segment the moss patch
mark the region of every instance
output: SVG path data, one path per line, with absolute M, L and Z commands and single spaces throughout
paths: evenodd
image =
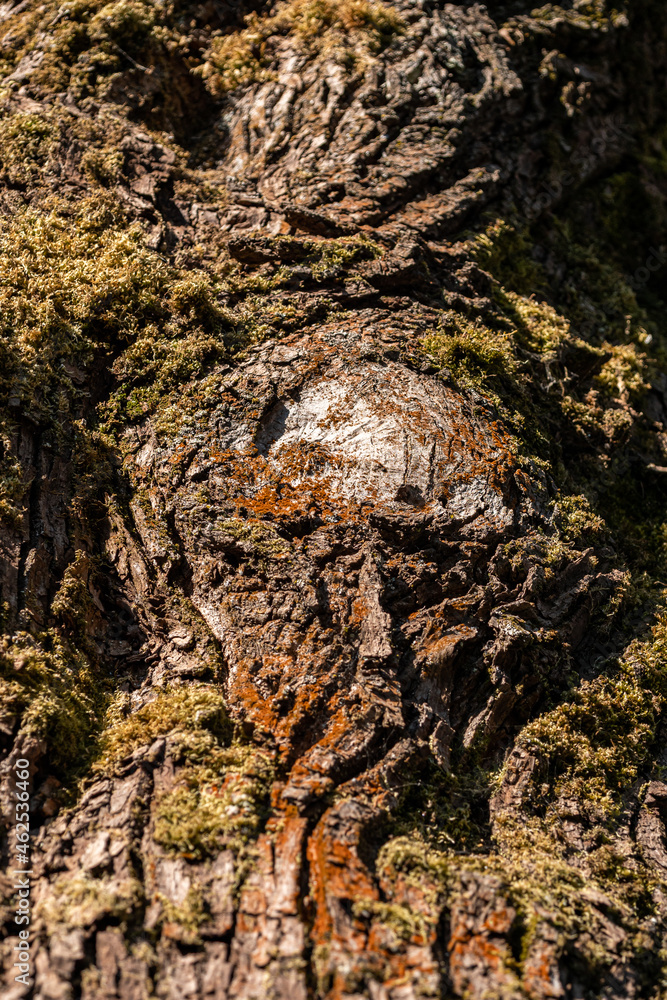
M 112 772 L 119 762 L 140 747 L 148 746 L 157 738 L 175 733 L 208 734 L 214 739 L 227 740 L 231 735 L 231 728 L 220 692 L 215 688 L 203 685 L 190 686 L 160 690 L 154 699 L 127 717 L 127 699 L 120 695 L 111 706 L 107 715 L 107 725 L 101 739 L 101 754 L 95 765 L 97 771 Z
M 176 904 L 160 893 L 155 894 L 154 902 L 159 903 L 161 908 L 159 923 L 163 928 L 169 924 L 176 924 L 178 928 L 178 934 L 179 940 L 188 945 L 201 943 L 200 929 L 210 917 L 201 888 L 192 886 L 181 904 Z
M 89 581 L 94 582 L 98 570 L 86 554 L 79 552 L 74 562 L 69 565 L 51 602 L 49 627 L 5 635 L 0 642 L 0 686 L 5 713 L 15 717 L 19 735 L 36 737 L 45 742 L 45 758 L 51 771 L 61 777 L 73 770 L 78 775 L 85 770 L 94 752 L 95 739 L 111 696 L 114 677 L 101 661 L 93 635 L 101 622 L 99 612 L 91 596 Z M 35 617 L 43 617 L 42 608 L 34 608 Z
M 154 839 L 168 851 L 194 860 L 213 855 L 228 847 L 238 853 L 251 840 L 255 839 L 268 814 L 268 800 L 272 771 L 268 758 L 256 750 L 238 745 L 225 750 L 213 749 L 206 757 L 205 763 L 190 765 L 181 770 L 177 787 L 159 798 L 156 803 Z
M 63 6 L 53 1 L 20 11 L 0 25 L 0 45 L 4 41 L 0 63 L 0 81 L 4 78 L 6 90 L 17 89 L 25 80 L 37 95 L 69 92 L 77 102 L 108 101 L 127 104 L 131 110 L 159 125 L 169 118 L 179 123 L 183 116 L 182 94 L 188 91 L 201 98 L 203 89 L 190 75 L 190 63 L 197 48 L 191 33 L 191 16 L 184 10 L 179 14 L 171 2 L 161 7 L 144 0 L 118 0 L 114 4 L 100 0 L 76 0 Z M 135 77 L 147 72 L 155 74 L 149 100 L 142 101 Z M 20 79 L 8 80 L 9 75 L 17 71 Z M 174 90 L 174 80 L 181 86 Z
M 57 925 L 86 928 L 91 927 L 102 918 L 111 918 L 116 921 L 129 918 L 133 912 L 142 902 L 143 890 L 140 882 L 133 878 L 117 880 L 106 877 L 96 878 L 84 872 L 62 874 L 53 883 L 49 896 L 36 906 L 36 915 L 50 927 Z
M 206 61 L 200 70 L 213 94 L 221 95 L 238 87 L 271 78 L 274 46 L 281 37 L 286 36 L 311 55 L 327 55 L 349 64 L 381 51 L 404 29 L 404 22 L 388 5 L 362 0 L 290 0 L 277 5 L 274 13 L 261 15 L 251 14 L 246 18 L 247 27 L 241 31 L 214 39 L 206 54 Z
M 663 616 L 654 627 L 649 641 L 633 643 L 618 666 L 590 681 L 584 681 L 554 710 L 541 716 L 523 729 L 516 744 L 535 754 L 542 762 L 537 777 L 531 786 L 532 806 L 537 807 L 560 798 L 573 798 L 595 811 L 597 820 L 612 821 L 620 808 L 625 790 L 634 783 L 650 763 L 659 727 L 667 705 L 667 617 Z
M 482 805 L 492 789 L 501 787 L 505 770 L 495 772 L 458 767 L 452 774 L 413 775 L 391 820 L 392 835 L 377 852 L 376 870 L 390 905 L 404 905 L 406 886 L 418 887 L 434 920 L 455 904 L 461 890 L 460 874 L 471 871 L 498 878 L 502 893 L 516 909 L 520 945 L 508 962 L 520 978 L 532 945 L 537 944 L 545 921 L 557 930 L 556 956 L 569 963 L 567 948 L 576 939 L 578 975 L 594 991 L 609 968 L 609 952 L 598 943 L 606 920 L 611 918 L 624 936 L 620 949 L 646 970 L 646 984 L 657 982 L 664 959 L 650 930 L 660 924 L 660 898 L 667 886 L 654 869 L 646 867 L 639 851 L 617 837 L 619 817 L 642 782 L 659 776 L 653 763 L 667 704 L 667 620 L 663 615 L 648 638 L 632 642 L 621 661 L 590 681 L 580 682 L 552 711 L 544 713 L 522 729 L 515 745 L 537 760 L 523 789 L 521 805 L 495 817 L 489 837 Z M 576 819 L 586 850 L 573 852 L 562 832 L 562 821 Z M 405 915 L 405 934 L 415 927 Z
M 72 643 L 52 632 L 35 637 L 27 633 L 16 633 L 12 640 L 4 637 L 0 654 L 0 682 L 4 711 L 18 718 L 19 733 L 28 736 L 32 735 L 44 740 L 48 749 L 49 766 L 60 776 L 71 766 L 76 765 L 79 770 L 84 768 L 91 756 L 91 739 L 99 728 L 109 694 L 111 677 L 104 678 L 96 664 Z
M 70 413 L 71 399 L 76 393 L 73 368 L 91 363 L 95 350 L 108 348 L 113 340 L 134 337 L 142 329 L 164 316 L 163 298 L 168 274 L 162 260 L 144 248 L 141 231 L 127 224 L 114 202 L 101 197 L 86 199 L 74 212 L 63 203 L 56 203 L 48 214 L 26 209 L 0 228 L 0 304 L 3 376 L 0 385 L 1 401 L 5 410 L 11 395 L 15 409 L 20 407 L 42 422 L 60 422 Z
M 0 118 L 0 177 L 4 183 L 14 186 L 26 186 L 37 181 L 49 158 L 59 134 L 56 117 L 52 114 L 18 113 Z

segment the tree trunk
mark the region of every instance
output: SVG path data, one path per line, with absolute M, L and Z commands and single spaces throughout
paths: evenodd
M 47 1000 L 253 1000 L 465 998 L 656 998 L 667 990 L 667 797 L 665 743 L 667 380 L 665 373 L 667 30 L 658 0 L 572 0 L 531 11 L 531 4 L 292 0 L 274 7 L 88 0 L 78 5 L 28 0 L 1 10 L 0 226 L 2 647 L 0 651 L 5 997 Z M 30 762 L 30 851 L 16 833 L 22 761 Z M 17 979 L 18 912 L 30 912 L 28 985 Z M 18 906 L 17 877 L 30 881 L 29 911 Z

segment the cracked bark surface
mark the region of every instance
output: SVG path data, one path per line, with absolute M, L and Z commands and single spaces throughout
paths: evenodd
M 550 236 L 571 211 L 592 229 L 591 194 L 627 170 L 639 172 L 654 214 L 640 246 L 663 248 L 666 38 L 658 7 L 647 2 L 611 12 L 602 2 L 556 5 L 394 3 L 400 29 L 377 51 L 345 28 L 345 52 L 281 28 L 257 43 L 249 77 L 231 91 L 221 85 L 214 38 L 243 30 L 241 12 L 216 4 L 168 7 L 141 42 L 96 42 L 132 5 L 46 12 L 30 1 L 2 8 L 3 125 L 36 136 L 37 171 L 26 179 L 3 150 L 0 206 L 6 228 L 26 210 L 57 214 L 66 232 L 87 226 L 73 206 L 94 194 L 114 205 L 110 226 L 134 232 L 154 266 L 180 268 L 155 288 L 226 350 L 205 346 L 153 397 L 136 395 L 152 305 L 143 305 L 84 357 L 54 347 L 61 393 L 55 419 L 14 373 L 3 389 L 3 458 L 19 470 L 14 514 L 2 520 L 0 585 L 4 610 L 1 802 L 4 823 L 3 940 L 7 999 L 311 1000 L 445 998 L 661 998 L 667 913 L 663 696 L 656 687 L 636 725 L 621 714 L 635 692 L 625 680 L 611 709 L 612 746 L 648 732 L 633 764 L 617 776 L 599 755 L 578 783 L 557 784 L 556 751 L 527 727 L 606 683 L 620 657 L 638 685 L 665 656 L 647 637 L 661 571 L 654 568 L 652 597 L 628 598 L 629 579 L 650 575 L 622 540 L 623 526 L 565 531 L 558 503 L 590 483 L 601 509 L 616 476 L 640 480 L 656 524 L 664 523 L 665 426 L 664 327 L 625 341 L 596 298 L 589 258 L 574 276 Z M 13 980 L 13 762 L 29 758 L 32 784 L 34 977 L 28 990 Z M 61 717 L 36 713 L 14 687 L 56 649 L 64 684 L 94 686 L 80 750 L 72 758 Z M 547 285 L 515 291 L 480 254 L 496 217 L 525 230 Z M 181 291 L 191 274 L 216 275 L 215 311 L 202 292 Z M 59 49 L 61 25 L 97 19 L 87 38 Z M 662 313 L 659 274 L 647 291 L 643 317 Z M 513 359 L 498 355 L 512 320 L 523 337 Z M 90 322 L 102 328 L 118 290 L 112 284 Z M 461 360 L 441 345 L 461 317 Z M 150 327 L 155 358 L 165 317 Z M 538 433 L 548 440 L 544 455 L 530 450 Z M 612 788 L 595 785 L 597 765 Z

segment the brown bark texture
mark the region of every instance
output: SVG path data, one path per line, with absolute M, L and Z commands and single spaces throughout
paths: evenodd
M 667 997 L 667 712 L 666 521 L 667 30 L 661 2 L 576 0 L 559 4 L 336 0 L 244 4 L 11 0 L 0 7 L 0 680 L 1 942 L 6 1000 L 414 1000 L 418 998 L 623 1000 Z M 30 979 L 16 981 L 16 870 L 30 858 Z M 30 852 L 21 854 L 15 828 L 17 760 L 30 770 Z

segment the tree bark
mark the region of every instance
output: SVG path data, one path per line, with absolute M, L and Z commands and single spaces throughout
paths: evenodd
M 27 1 L 2 12 L 3 323 L 2 691 L 3 939 L 7 999 L 176 1000 L 662 997 L 665 989 L 667 786 L 664 782 L 664 547 L 667 392 L 664 365 L 666 35 L 660 5 L 644 0 L 612 9 L 604 2 L 476 4 L 327 2 L 247 7 L 124 3 L 66 8 Z M 15 981 L 15 876 L 22 857 L 31 858 L 30 985 Z M 15 829 L 17 760 L 30 761 L 31 854 L 19 855 Z

